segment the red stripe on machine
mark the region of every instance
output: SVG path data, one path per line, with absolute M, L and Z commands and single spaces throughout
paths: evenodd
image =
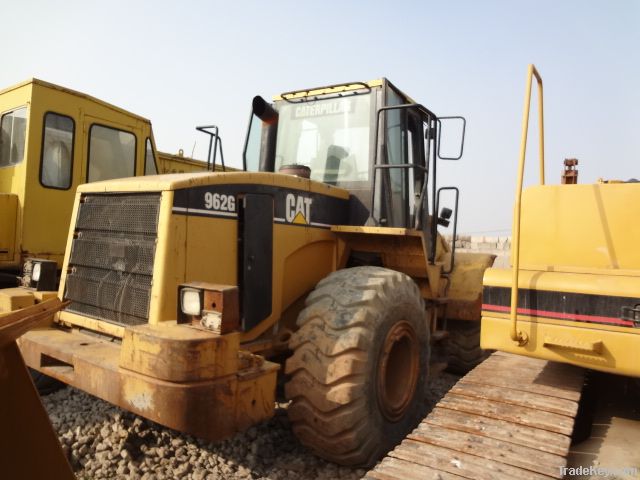
M 541 310 L 522 308 L 517 309 L 518 314 L 551 318 L 589 322 L 607 324 L 612 324 L 624 326 L 633 326 L 633 322 L 613 317 L 595 316 L 580 314 L 574 314 Z M 509 313 L 511 310 L 510 306 L 483 304 L 481 309 L 492 311 Z

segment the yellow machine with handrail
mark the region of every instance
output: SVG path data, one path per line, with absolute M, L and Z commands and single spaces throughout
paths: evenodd
M 513 224 L 511 269 L 489 268 L 484 273 L 481 333 L 481 347 L 498 350 L 458 381 L 414 431 L 365 477 L 370 479 L 477 478 L 565 478 L 571 442 L 585 437 L 591 427 L 588 396 L 585 379 L 587 369 L 640 377 L 640 225 L 640 183 L 614 181 L 577 185 L 576 159 L 566 159 L 561 185 L 545 185 L 542 78 L 531 64 L 528 71 Z M 523 190 L 523 183 L 532 85 L 534 77 L 539 87 L 539 184 Z
M 532 64 L 528 73 L 513 223 L 512 254 L 512 269 L 489 269 L 485 272 L 484 285 L 481 342 L 483 348 L 500 350 L 538 358 L 569 363 L 594 370 L 640 377 L 640 237 L 640 185 L 637 181 L 582 184 L 545 185 L 542 79 Z M 523 190 L 523 183 L 532 81 L 535 76 L 539 89 L 539 146 L 540 184 Z

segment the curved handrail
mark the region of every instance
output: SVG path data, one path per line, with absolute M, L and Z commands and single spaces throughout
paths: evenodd
M 538 88 L 539 137 L 539 156 L 540 184 L 544 186 L 545 180 L 544 149 L 544 126 L 543 103 L 543 85 L 541 76 L 533 64 L 529 64 L 528 70 L 523 117 L 517 185 L 516 189 L 512 233 L 512 281 L 510 315 L 511 326 L 510 337 L 522 347 L 529 341 L 526 334 L 517 330 L 518 287 L 520 259 L 520 236 L 521 202 L 528 131 L 533 76 L 536 77 Z

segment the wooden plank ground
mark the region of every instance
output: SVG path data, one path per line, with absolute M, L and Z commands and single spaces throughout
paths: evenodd
M 452 411 L 441 408 L 435 408 L 428 417 L 424 419 L 425 423 L 442 426 L 443 427 L 506 441 L 519 445 L 531 447 L 541 451 L 558 455 L 566 455 L 570 447 L 570 438 L 564 435 L 522 425 L 514 426 L 509 422 L 467 413 Z
M 411 461 L 417 464 L 435 467 L 442 471 L 480 480 L 513 480 L 519 473 L 521 469 L 506 464 L 494 462 L 489 464 L 482 458 L 462 452 L 457 452 L 452 459 L 450 449 L 410 439 L 403 441 L 402 447 L 392 451 L 389 455 L 393 457 Z M 541 475 L 536 478 L 545 479 L 545 475 Z
M 489 400 L 453 393 L 449 393 L 441 400 L 438 405 L 440 407 L 458 411 L 471 413 L 497 419 L 520 424 L 567 435 L 571 435 L 573 423 L 573 418 L 566 416 L 552 413 L 520 405 L 514 405 L 494 400 Z
M 464 381 L 479 383 L 486 385 L 497 386 L 563 398 L 576 401 L 580 398 L 584 374 L 581 368 L 573 366 L 512 355 L 515 359 L 509 359 L 501 352 L 496 352 L 464 377 Z
M 372 470 L 364 478 L 383 480 L 440 479 L 505 479 L 514 478 L 542 480 L 552 478 L 562 478 L 561 467 L 566 466 L 571 434 L 584 379 L 584 371 L 572 366 L 504 353 L 496 352 L 457 383 L 413 432 Z
M 532 392 L 528 392 L 478 383 L 468 382 L 463 379 L 450 390 L 451 393 L 489 400 L 495 400 L 510 404 L 533 408 L 539 411 L 544 411 L 572 417 L 576 414 L 578 405 L 575 401 Z

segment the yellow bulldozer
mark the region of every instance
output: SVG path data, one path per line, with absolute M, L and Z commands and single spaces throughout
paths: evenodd
M 491 269 L 485 273 L 482 330 L 482 342 L 485 347 L 537 358 L 567 363 L 604 372 L 640 377 L 640 248 L 640 225 L 636 220 L 640 212 L 640 184 L 637 180 L 623 181 L 601 181 L 591 184 L 577 184 L 576 159 L 567 159 L 561 185 L 545 185 L 543 143 L 540 139 L 539 184 L 522 190 L 526 146 L 526 124 L 524 126 L 515 203 L 511 270 Z M 535 75 L 542 91 L 542 81 L 532 65 L 530 75 Z
M 19 344 L 28 366 L 163 425 L 210 440 L 220 440 L 273 415 L 279 360 L 285 358 L 286 393 L 293 430 L 301 442 L 326 459 L 347 465 L 369 465 L 401 439 L 423 415 L 432 342 L 449 341 L 459 368 L 470 368 L 484 357 L 479 345 L 482 275 L 495 259 L 492 255 L 459 253 L 437 231 L 457 223 L 459 189 L 436 183 L 439 160 L 461 157 L 465 123 L 463 117 L 439 117 L 400 91 L 385 78 L 282 93 L 270 103 L 256 96 L 245 143 L 243 172 L 180 174 L 115 179 L 81 185 L 76 192 L 58 297 L 71 303 L 46 326 L 23 335 Z M 455 124 L 459 133 L 460 149 L 448 154 L 440 150 L 441 138 Z M 46 269 L 34 262 L 33 268 L 44 281 Z M 18 295 L 33 293 L 24 287 Z
M 85 94 L 37 79 L 32 79 L 0 91 L 0 284 L 15 285 L 26 259 L 30 257 L 51 261 L 54 269 L 61 269 L 75 192 L 78 185 L 82 183 L 139 175 L 151 175 L 159 173 L 206 171 L 212 164 L 156 151 L 150 120 L 144 118 Z M 219 149 L 222 163 L 222 148 L 216 127 L 206 127 L 205 132 L 215 137 L 215 148 L 209 157 L 215 162 L 215 155 Z M 0 312 L 15 308 L 19 305 L 3 305 L 0 300 Z M 27 269 L 25 283 L 31 284 L 30 263 Z M 52 290 L 56 286 L 40 284 L 40 290 Z
M 636 181 L 601 181 L 591 184 L 577 184 L 577 159 L 567 159 L 560 185 L 548 185 L 545 181 L 543 97 L 542 78 L 533 64 L 528 68 L 512 235 L 511 268 L 489 268 L 484 275 L 481 339 L 482 348 L 498 351 L 461 379 L 412 433 L 364 478 L 370 479 L 397 480 L 436 478 L 537 479 L 564 478 L 566 474 L 613 475 L 611 468 L 598 469 L 598 464 L 568 469 L 567 465 L 571 442 L 588 438 L 596 396 L 603 394 L 600 387 L 585 388 L 585 375 L 589 370 L 640 378 L 640 223 L 640 183 Z M 539 183 L 522 191 L 533 81 L 538 84 L 539 136 Z M 637 478 L 639 457 L 630 436 L 616 434 L 617 462 L 624 458 L 627 465 L 617 465 L 619 471 Z M 620 389 L 618 398 L 629 394 Z

